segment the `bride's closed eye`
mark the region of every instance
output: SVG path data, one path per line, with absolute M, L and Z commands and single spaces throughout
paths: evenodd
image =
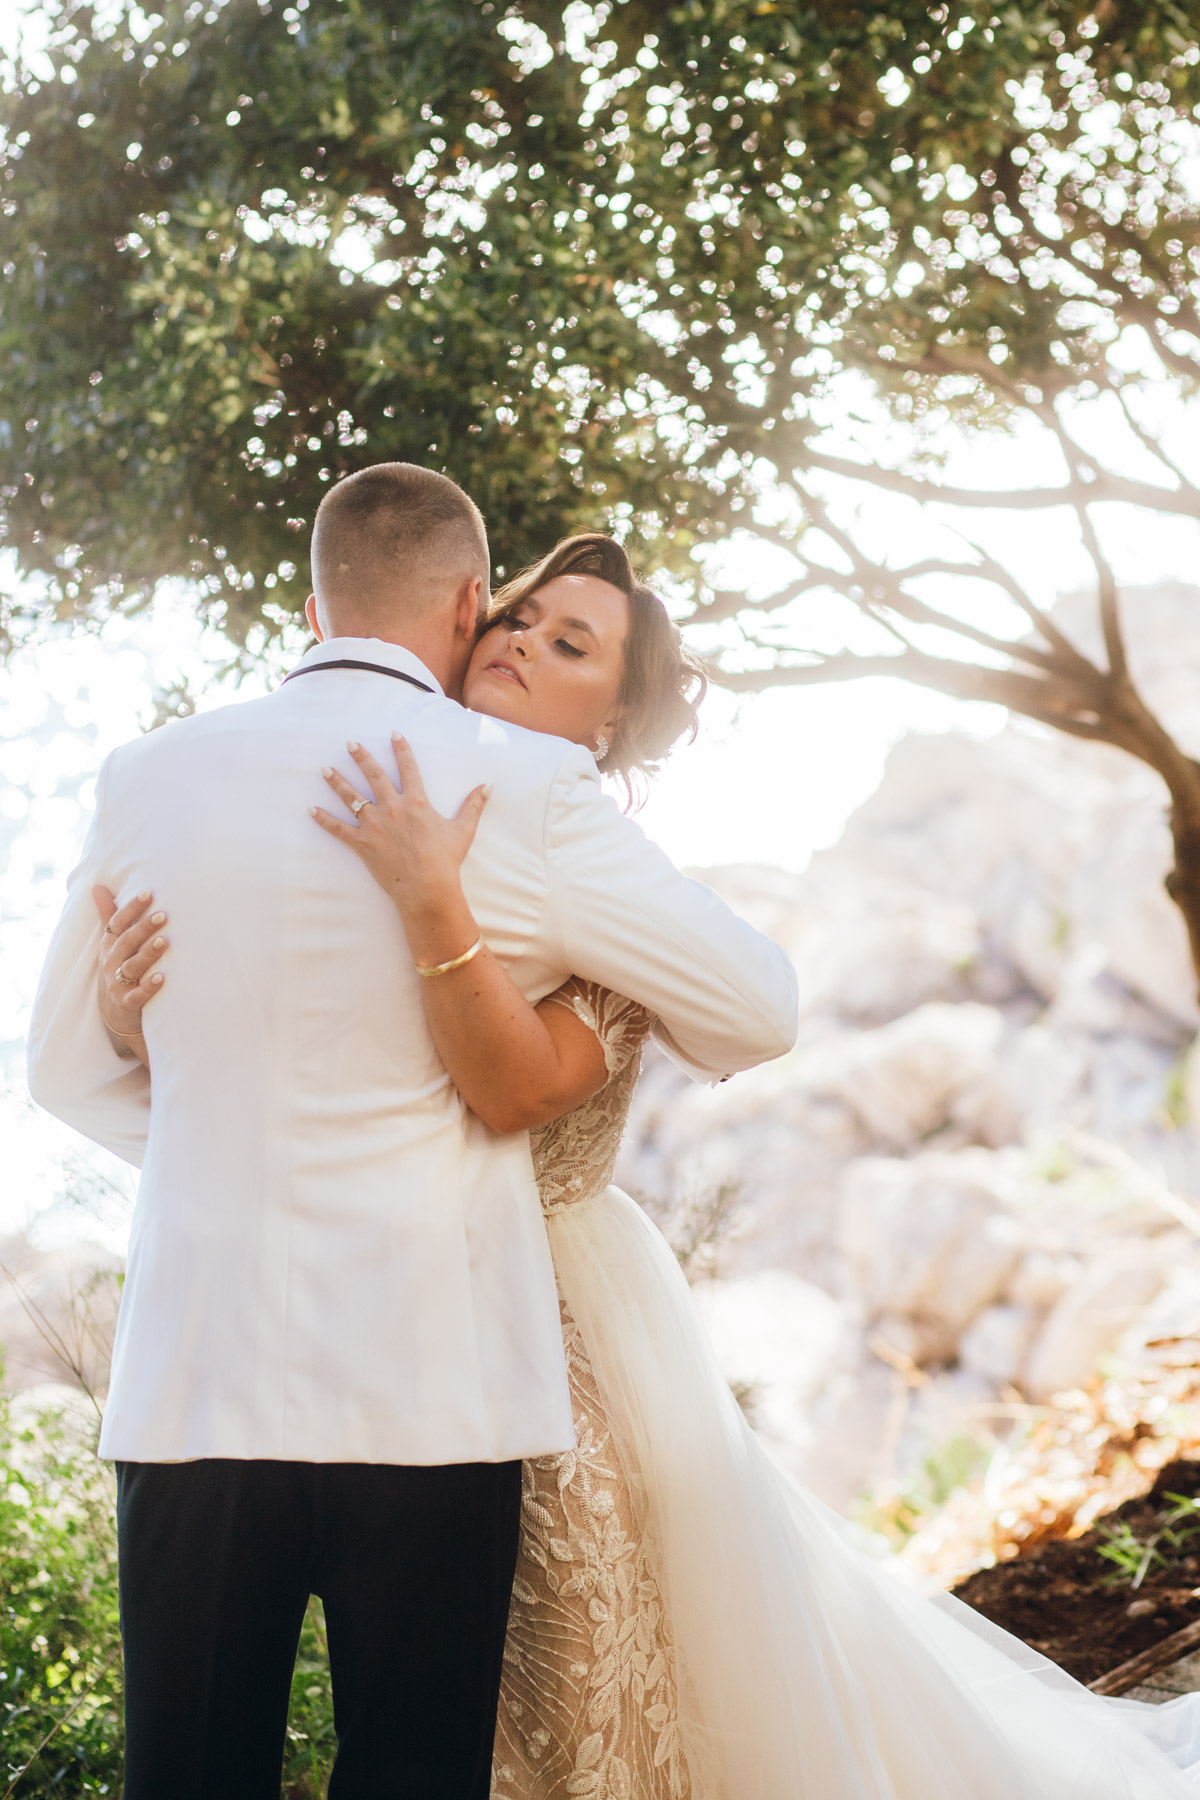
M 553 640 L 553 647 L 569 658 L 578 660 L 586 657 L 587 651 L 565 638 L 560 637 Z M 509 631 L 523 631 L 531 629 L 536 621 L 518 612 L 514 612 L 504 623 Z

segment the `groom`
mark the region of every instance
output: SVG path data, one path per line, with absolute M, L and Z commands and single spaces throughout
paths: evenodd
M 484 779 L 493 789 L 463 878 L 482 932 L 532 1001 L 578 973 L 647 1005 L 668 1052 L 707 1081 L 784 1053 L 795 1038 L 795 981 L 783 954 L 672 865 L 605 796 L 585 750 L 466 712 L 455 702 L 488 590 L 488 547 L 479 511 L 450 480 L 409 464 L 380 464 L 345 479 L 326 495 L 315 522 L 310 616 L 320 640 L 275 694 L 176 722 L 114 752 L 99 775 L 94 823 L 41 979 L 30 1040 L 30 1089 L 48 1110 L 143 1169 L 100 1453 L 116 1461 L 127 1698 L 126 1800 L 278 1800 L 290 1678 L 308 1596 L 324 1600 L 339 1743 L 330 1800 L 485 1800 L 518 1526 L 521 1461 L 574 1445 L 555 1284 L 525 1135 L 494 1137 L 464 1110 L 435 1053 L 396 912 L 365 869 L 313 823 L 308 807 L 328 797 L 320 770 L 356 738 L 381 757 L 399 729 L 414 749 L 434 804 L 448 814 Z M 154 1081 L 104 1029 L 94 997 L 101 932 L 90 896 L 97 883 L 128 899 L 150 888 L 170 919 L 169 978 L 144 1020 Z

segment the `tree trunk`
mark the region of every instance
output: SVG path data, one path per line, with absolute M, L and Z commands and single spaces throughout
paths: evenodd
M 1166 891 L 1179 909 L 1185 921 L 1200 996 L 1200 764 L 1189 758 L 1193 779 L 1194 793 L 1182 796 L 1174 792 L 1170 820 L 1174 852 L 1174 865 L 1165 880 Z
M 1144 701 L 1125 674 L 1115 683 L 1119 691 L 1104 724 L 1113 728 L 1108 740 L 1136 755 L 1160 774 L 1172 798 L 1169 818 L 1174 854 L 1174 865 L 1165 878 L 1166 891 L 1182 915 L 1186 927 L 1197 989 L 1200 1000 L 1200 762 L 1184 753 Z

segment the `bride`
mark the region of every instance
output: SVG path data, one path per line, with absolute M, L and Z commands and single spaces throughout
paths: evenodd
M 720 1373 L 682 1273 L 661 1234 L 611 1179 L 650 1021 L 637 1005 L 576 980 L 532 1008 L 488 949 L 463 959 L 479 935 L 459 879 L 487 793 L 476 789 L 453 820 L 430 807 L 411 751 L 395 740 L 396 780 L 359 746 L 347 746 L 367 793 L 333 769 L 324 773 L 341 810 L 315 809 L 316 822 L 351 848 L 393 900 L 415 962 L 449 969 L 421 985 L 431 1033 L 464 1103 L 496 1132 L 528 1130 L 558 1280 L 578 1448 L 525 1464 L 521 1544 L 509 1624 L 492 1775 L 493 1800 L 1161 1800 L 1200 1793 L 1200 1708 L 1191 1696 L 1159 1707 L 1099 1698 L 951 1596 L 918 1597 L 862 1550 L 852 1527 L 786 1479 L 761 1449 Z M 636 580 L 622 548 L 591 533 L 565 542 L 498 593 L 463 684 L 469 708 L 591 747 L 602 770 L 626 779 L 650 770 L 693 721 L 702 682 L 658 598 Z M 100 981 L 103 1010 L 159 991 L 164 919 L 136 901 L 120 913 Z M 97 890 L 106 921 L 114 901 Z

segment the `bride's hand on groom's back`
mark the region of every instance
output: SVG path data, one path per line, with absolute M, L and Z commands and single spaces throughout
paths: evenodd
M 470 792 L 455 816 L 446 819 L 428 800 L 413 751 L 401 736 L 392 736 L 398 782 L 394 782 L 376 759 L 360 745 L 352 742 L 346 747 L 370 789 L 366 796 L 338 772 L 328 767 L 322 771 L 330 787 L 353 816 L 346 820 L 315 806 L 311 812 L 322 828 L 353 850 L 396 904 L 406 924 L 441 917 L 461 899 L 461 868 L 472 843 L 490 788 L 481 785 Z
M 142 1013 L 145 1006 L 160 990 L 165 978 L 155 966 L 168 945 L 163 930 L 167 915 L 153 908 L 153 896 L 147 891 L 118 909 L 115 896 L 108 888 L 98 884 L 91 892 L 104 928 L 98 967 L 98 997 L 101 1016 L 110 1033 L 141 1058 Z

